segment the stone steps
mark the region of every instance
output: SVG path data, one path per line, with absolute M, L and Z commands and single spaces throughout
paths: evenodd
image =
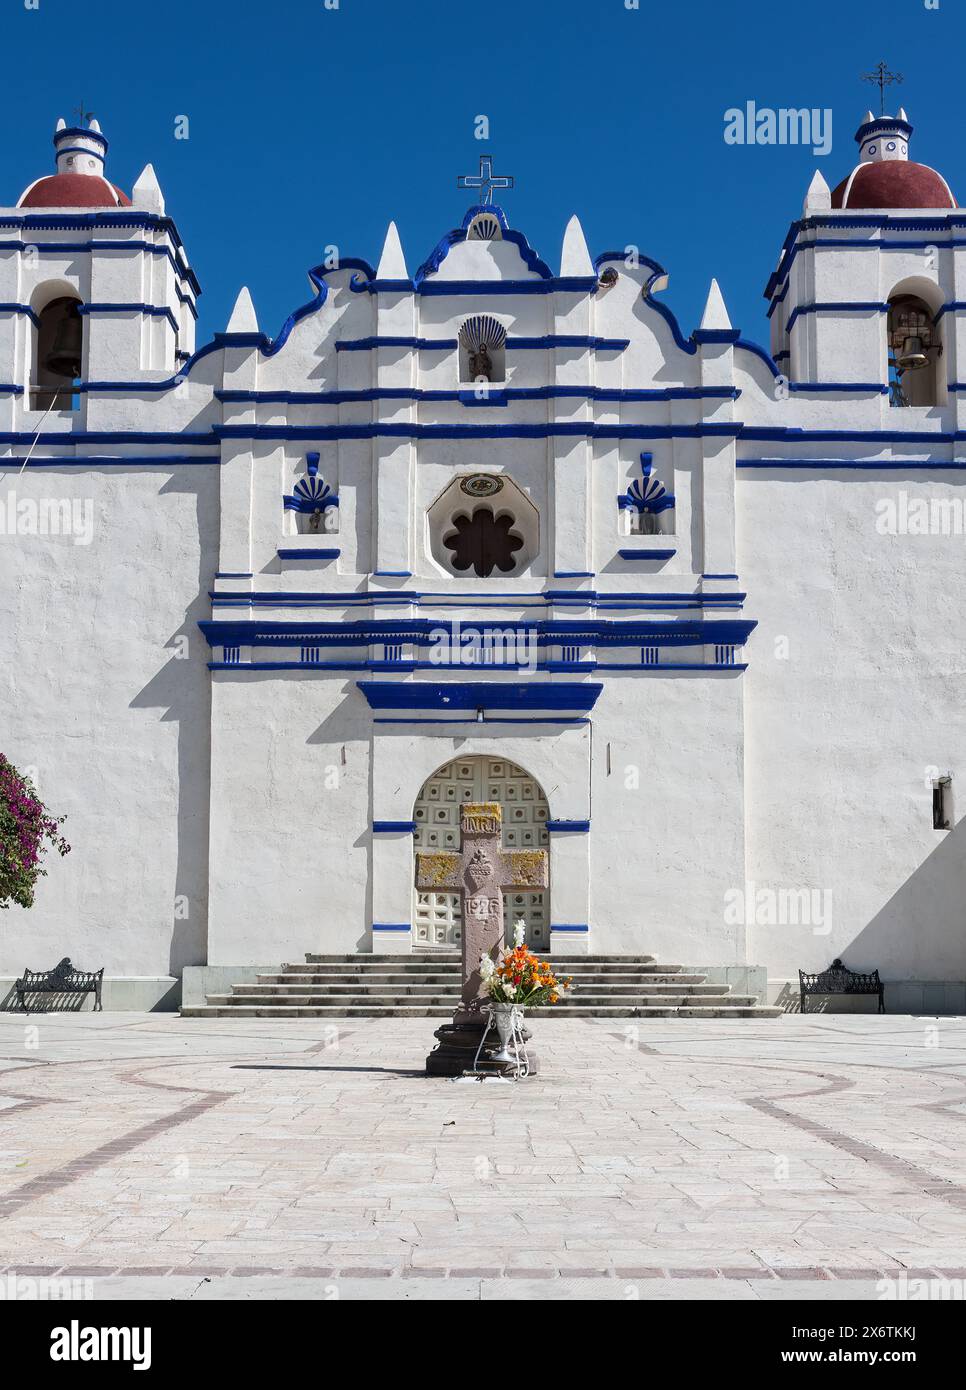
M 411 951 L 404 955 L 360 955 L 358 951 L 353 955 L 307 955 L 303 962 L 286 963 L 285 970 L 310 971 L 319 966 L 342 966 L 350 965 L 358 967 L 387 966 L 394 970 L 420 970 L 437 963 L 459 967 L 460 959 L 459 951 Z M 552 959 L 555 965 L 592 965 L 598 967 L 613 966 L 641 968 L 655 964 L 655 956 L 643 955 L 628 956 L 614 955 L 548 955 L 544 952 L 538 952 L 542 959 Z
M 356 957 L 351 965 L 344 963 L 284 964 L 279 972 L 287 978 L 294 976 L 321 979 L 334 977 L 343 978 L 349 974 L 360 975 L 376 974 L 411 975 L 433 974 L 440 975 L 459 974 L 460 962 L 458 958 L 451 962 L 428 961 L 419 963 L 408 963 L 410 958 L 396 958 L 397 964 L 391 963 L 391 959 L 372 962 Z M 598 962 L 595 958 L 586 956 L 571 960 L 554 957 L 550 958 L 557 973 L 567 975 L 590 972 L 616 978 L 631 974 L 651 975 L 656 973 L 681 972 L 683 966 L 632 959 L 621 962 Z
M 415 1006 L 395 1005 L 379 1009 L 369 1006 L 358 1007 L 351 1005 L 328 1006 L 254 1005 L 236 1003 L 216 1005 L 186 1006 L 180 1011 L 183 1018 L 242 1017 L 290 1018 L 378 1018 L 382 1017 L 451 1018 L 456 1000 L 445 1006 Z M 714 1006 L 657 1006 L 605 1005 L 592 1008 L 570 1005 L 563 1009 L 558 1007 L 527 1009 L 527 1017 L 551 1018 L 570 1017 L 611 1018 L 674 1017 L 707 1018 L 772 1018 L 781 1014 L 781 1008 L 756 1005 L 738 1006 L 731 1004 Z
M 233 984 L 231 992 L 210 994 L 205 1005 L 185 1006 L 180 1012 L 186 1018 L 237 1016 L 278 1018 L 451 1017 L 459 1001 L 461 970 L 458 953 L 425 951 L 410 956 L 308 955 L 304 963 L 284 964 L 279 971 L 258 973 L 255 983 Z M 754 995 L 733 993 L 728 985 L 711 982 L 704 975 L 677 964 L 658 963 L 653 956 L 555 956 L 551 957 L 557 974 L 573 978 L 574 994 L 564 995 L 556 1006 L 528 1009 L 527 1013 L 541 1018 L 566 1017 L 629 1018 L 637 1017 L 762 1018 L 777 1016 L 782 1010 L 759 1005 Z
M 407 976 L 402 979 L 385 979 L 366 976 L 361 979 L 319 980 L 286 980 L 284 976 L 259 977 L 257 984 L 235 984 L 237 994 L 354 994 L 417 994 L 421 991 L 454 988 L 459 995 L 460 977 L 458 972 L 452 976 Z M 619 985 L 596 975 L 588 978 L 573 976 L 574 993 L 606 991 L 610 994 L 655 994 L 669 991 L 673 994 L 719 994 L 726 986 L 706 983 L 705 977 L 697 975 L 652 979 L 645 975 L 634 980 L 621 980 Z
M 396 993 L 371 995 L 361 999 L 354 991 L 346 995 L 300 994 L 275 995 L 255 993 L 211 994 L 207 1001 L 214 1006 L 227 1006 L 236 1002 L 242 1005 L 269 1006 L 324 1006 L 341 1007 L 354 1002 L 357 1007 L 368 1005 L 381 1009 L 396 1005 L 435 1006 L 454 1008 L 459 998 L 458 989 L 447 993 L 416 991 L 402 995 Z M 681 1007 L 690 1005 L 717 1006 L 728 1004 L 751 1006 L 757 1002 L 754 995 L 731 995 L 721 989 L 706 995 L 671 994 L 667 995 L 645 994 L 620 995 L 610 994 L 582 994 L 571 997 L 562 996 L 556 1007 L 570 1011 L 578 1007 L 589 1009 L 612 1005 L 629 1006 Z

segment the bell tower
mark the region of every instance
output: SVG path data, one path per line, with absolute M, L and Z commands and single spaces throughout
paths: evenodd
M 957 230 L 962 220 L 950 186 L 938 171 L 908 158 L 913 128 L 903 108 L 895 115 L 867 113 L 855 133 L 859 161 L 833 190 L 817 171 L 807 191 L 801 219 L 792 225 L 777 266 L 764 291 L 770 305 L 772 355 L 791 383 L 832 392 L 838 389 L 856 399 L 864 391 L 882 396 L 887 406 L 938 406 L 948 403 L 948 383 L 957 383 L 957 290 L 966 266 Z
M 200 291 L 173 220 L 165 215 L 164 199 L 152 166 L 146 166 L 128 196 L 107 176 L 108 142 L 97 120 L 83 112 L 80 125 L 58 120 L 53 138 L 56 171 L 31 182 L 14 206 L 0 207 L 0 237 L 9 253 L 0 260 L 0 429 L 28 428 L 41 417 L 67 415 L 72 427 L 104 427 L 112 411 L 110 387 L 171 379 L 195 350 L 195 302 Z

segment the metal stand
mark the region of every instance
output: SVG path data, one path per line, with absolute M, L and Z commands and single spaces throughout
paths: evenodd
M 511 1035 L 509 1040 L 513 1047 L 516 1070 L 514 1079 L 524 1079 L 530 1075 L 530 1064 L 523 1032 L 523 1014 L 515 1008 L 511 1013 Z M 491 1004 L 484 1007 L 488 1018 L 488 1027 L 482 1032 L 473 1063 L 472 1074 L 486 1075 L 478 1072 L 478 1062 L 486 1038 L 493 1023 L 493 1009 Z M 509 1060 L 504 1058 L 497 1060 Z

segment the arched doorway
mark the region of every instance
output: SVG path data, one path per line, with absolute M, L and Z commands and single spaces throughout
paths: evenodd
M 504 758 L 473 756 L 451 761 L 429 778 L 421 789 L 414 808 L 415 849 L 459 849 L 459 807 L 466 802 L 493 801 L 502 805 L 504 849 L 519 849 L 547 847 L 548 802 L 539 783 L 514 763 Z M 462 926 L 459 894 L 427 893 L 414 889 L 414 942 L 417 947 L 450 948 L 459 947 Z M 527 943 L 533 950 L 548 951 L 550 939 L 549 891 L 531 892 L 510 891 L 504 894 L 504 917 L 508 936 L 516 919 L 523 918 L 527 929 Z

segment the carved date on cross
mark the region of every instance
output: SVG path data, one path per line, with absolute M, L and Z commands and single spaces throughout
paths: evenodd
M 471 1008 L 481 994 L 480 957 L 484 952 L 495 957 L 504 941 L 503 891 L 510 889 L 540 889 L 548 886 L 548 856 L 545 850 L 503 850 L 501 844 L 501 808 L 499 803 L 469 803 L 461 806 L 461 848 L 459 852 L 420 851 L 417 855 L 417 887 L 423 891 L 459 891 L 462 902 L 462 1008 Z

